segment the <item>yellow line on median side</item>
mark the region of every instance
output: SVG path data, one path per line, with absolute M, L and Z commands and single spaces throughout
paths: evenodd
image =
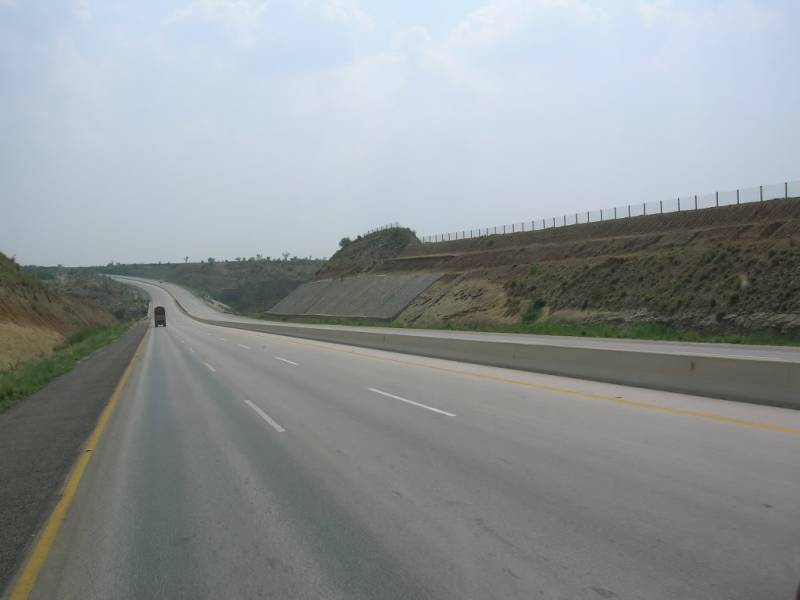
M 33 589 L 55 541 L 94 451 L 96 450 L 123 391 L 130 377 L 137 359 L 149 334 L 149 328 L 139 344 L 102 412 L 93 431 L 85 443 L 83 451 L 67 479 L 62 496 L 56 505 L 19 576 L 8 600 L 27 600 Z
M 458 369 L 425 364 L 418 362 L 377 355 L 357 350 L 352 350 L 341 348 L 335 348 L 318 343 L 305 341 L 298 341 L 285 336 L 285 341 L 293 344 L 314 347 L 331 351 L 345 353 L 361 357 L 446 373 L 481 380 L 526 387 L 559 394 L 574 396 L 586 399 L 603 401 L 666 413 L 698 418 L 757 429 L 768 430 L 796 435 L 800 435 L 800 429 L 710 413 L 706 413 L 635 400 L 628 400 L 614 396 L 605 395 L 565 388 L 495 376 L 469 372 Z

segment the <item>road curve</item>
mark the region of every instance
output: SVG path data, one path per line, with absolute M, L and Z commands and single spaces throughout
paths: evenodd
M 163 288 L 139 283 L 167 312 L 168 327 L 151 330 L 142 355 L 84 478 L 31 597 L 38 598 L 362 598 L 767 599 L 792 598 L 800 578 L 800 412 L 342 346 L 202 324 L 182 314 Z M 206 305 L 196 299 L 181 297 L 189 311 Z

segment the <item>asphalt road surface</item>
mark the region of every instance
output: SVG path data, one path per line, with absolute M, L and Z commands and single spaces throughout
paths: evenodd
M 145 349 L 89 467 L 32 595 L 36 598 L 381 598 L 712 599 L 791 599 L 800 579 L 800 412 L 377 351 L 205 325 L 181 314 L 163 289 L 147 285 L 155 303 L 167 306 L 167 327 L 149 331 Z

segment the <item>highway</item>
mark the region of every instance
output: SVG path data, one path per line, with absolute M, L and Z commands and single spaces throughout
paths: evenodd
M 480 599 L 791 599 L 800 580 L 800 411 L 796 411 L 330 344 L 203 324 L 181 313 L 163 288 L 141 283 L 157 305 L 166 305 L 168 327 L 151 330 L 100 446 L 96 449 L 31 597 L 43 599 L 171 598 Z M 227 319 L 177 287 L 189 312 Z
M 712 356 L 772 360 L 794 363 L 800 363 L 800 351 L 797 347 L 719 343 L 675 342 L 566 336 L 536 335 L 524 334 L 414 329 L 404 330 L 400 328 L 348 326 L 348 330 L 390 333 L 396 335 L 405 333 L 415 336 L 464 339 L 479 339 L 485 341 L 512 341 L 519 344 L 557 346 L 572 348 L 617 349 L 687 356 Z M 192 314 L 201 318 L 222 321 L 264 324 L 265 321 L 218 311 L 180 286 L 165 282 L 152 282 L 167 290 Z M 338 325 L 290 323 L 270 321 L 272 325 L 292 327 L 310 327 L 336 330 L 345 328 Z M 148 283 L 147 279 L 115 276 L 118 280 L 133 283 Z

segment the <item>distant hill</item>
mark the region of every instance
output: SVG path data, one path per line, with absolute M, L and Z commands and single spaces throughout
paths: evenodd
M 247 314 L 259 314 L 268 310 L 301 284 L 313 279 L 324 261 L 297 257 L 284 259 L 257 258 L 229 261 L 219 261 L 211 259 L 198 263 L 114 264 L 103 267 L 90 268 L 92 272 L 145 277 L 179 284 L 226 305 L 236 312 Z
M 100 325 L 109 325 L 117 321 L 110 311 L 96 304 L 85 301 L 46 285 L 34 275 L 23 270 L 12 258 L 0 253 L 0 371 L 30 359 L 48 353 L 68 336 L 84 328 Z

